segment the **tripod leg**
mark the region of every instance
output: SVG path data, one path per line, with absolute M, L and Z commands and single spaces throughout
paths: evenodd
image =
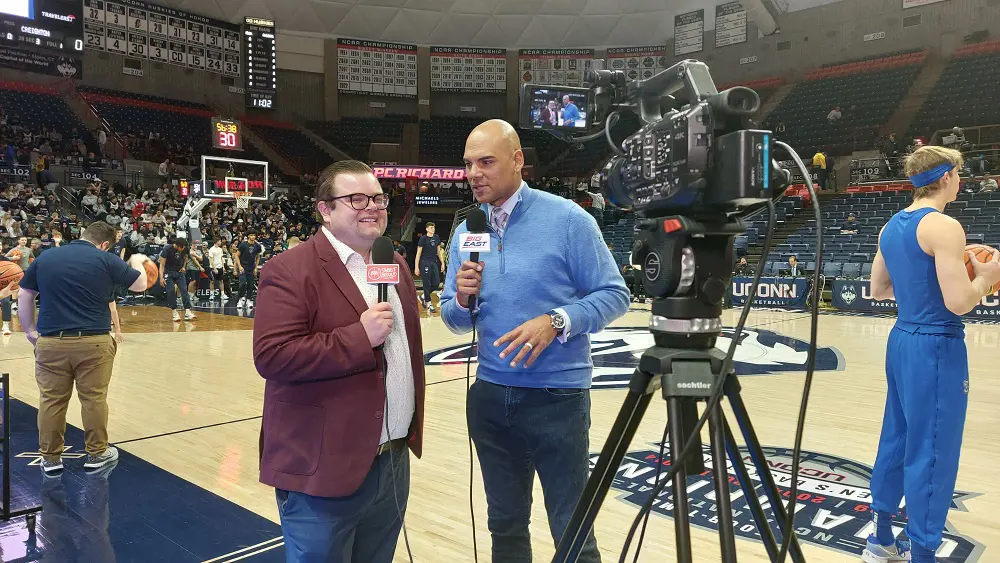
M 793 563 L 804 563 L 805 559 L 797 539 L 794 535 L 794 531 L 785 531 L 785 522 L 788 515 L 782 498 L 768 466 L 765 456 L 741 397 L 739 384 L 736 376 L 729 376 L 727 380 L 725 392 L 747 446 L 748 452 L 760 478 L 765 494 L 770 502 L 772 511 L 778 522 L 778 526 L 782 536 L 786 533 L 793 533 L 790 543 L 789 554 Z
M 750 477 L 742 458 L 741 453 L 727 421 L 723 418 L 723 423 L 725 430 L 726 446 L 738 480 L 743 491 L 744 496 L 770 560 L 773 561 L 777 558 L 779 546 L 775 540 L 772 530 L 758 498 L 753 482 Z
M 692 558 L 686 485 L 686 474 L 683 461 L 679 455 L 687 437 L 683 420 L 681 398 L 671 397 L 667 399 L 670 452 L 671 456 L 671 465 L 677 467 L 672 486 L 673 497 L 677 563 L 691 563 Z M 696 451 L 692 455 L 702 456 L 702 451 Z
M 725 445 L 725 429 L 722 408 L 720 404 L 709 414 L 710 444 L 713 460 L 713 469 L 722 563 L 736 563 L 735 534 L 731 504 Z
M 607 492 L 612 484 L 618 468 L 641 421 L 659 381 L 650 374 L 636 370 L 630 381 L 628 394 L 621 408 L 584 490 L 564 533 L 560 540 L 553 558 L 552 563 L 575 563 L 593 526 Z

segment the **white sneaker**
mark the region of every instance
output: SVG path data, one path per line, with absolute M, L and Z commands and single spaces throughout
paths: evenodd
M 91 455 L 87 457 L 87 461 L 83 465 L 85 472 L 90 473 L 99 470 L 107 465 L 116 461 L 119 459 L 119 451 L 113 446 L 109 446 L 102 455 L 94 456 Z
M 179 312 L 175 309 L 172 313 L 172 319 L 174 322 L 178 322 L 181 320 Z
M 229 298 L 229 296 L 223 293 L 221 294 L 220 295 L 220 300 L 223 302 L 227 302 Z
M 4 336 L 13 334 L 10 327 L 10 323 L 6 321 L 2 323 L 2 332 Z
M 245 307 L 247 302 L 247 301 L 245 297 L 241 298 L 240 298 L 237 304 L 237 308 L 241 309 Z
M 255 304 L 253 301 L 248 300 L 246 304 L 246 307 L 248 310 L 254 308 Z
M 184 315 L 184 319 L 187 320 L 191 320 L 196 319 L 196 315 L 190 310 L 186 310 Z

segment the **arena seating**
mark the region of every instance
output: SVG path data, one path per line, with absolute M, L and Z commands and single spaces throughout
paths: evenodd
M 725 84 L 717 85 L 717 90 L 721 92 L 727 89 L 737 86 L 742 86 L 755 90 L 759 97 L 762 105 L 785 81 L 785 77 L 770 77 L 766 78 L 762 78 L 746 81 L 741 81 Z
M 332 160 L 321 148 L 317 146 L 304 134 L 289 123 L 269 120 L 255 116 L 245 116 L 242 121 L 259 135 L 274 149 L 294 165 L 302 173 L 316 173 Z
M 585 176 L 591 174 L 612 153 L 607 140 L 603 135 L 592 140 L 584 142 L 580 148 L 573 147 L 564 159 L 546 171 L 550 175 Z M 639 126 L 639 117 L 633 113 L 624 113 L 611 131 L 612 139 L 618 144 L 628 135 L 638 130 Z
M 525 129 L 518 128 L 518 133 L 523 147 L 534 147 L 537 153 L 540 165 L 546 166 L 561 154 L 567 150 L 569 146 L 566 142 L 543 130 Z
M 916 52 L 816 69 L 807 73 L 805 81 L 797 85 L 769 116 L 771 122 L 784 122 L 786 129 L 782 139 L 794 147 L 800 154 L 811 155 L 818 149 L 825 149 L 835 156 L 847 155 L 856 150 L 867 150 L 873 147 L 880 127 L 889 119 L 918 74 L 920 66 L 926 58 L 926 52 Z M 835 123 L 827 122 L 827 116 L 834 107 L 840 107 L 843 118 Z
M 91 151 L 97 152 L 96 141 L 84 123 L 79 120 L 74 112 L 65 102 L 61 94 L 56 89 L 29 83 L 0 82 L 0 106 L 9 117 L 16 116 L 22 125 L 31 130 L 39 130 L 43 127 L 58 130 L 67 142 L 70 138 L 72 130 L 76 129 Z
M 907 190 L 873 192 L 857 192 L 826 200 L 823 206 L 824 242 L 823 273 L 827 278 L 837 277 L 860 278 L 870 274 L 870 265 L 877 251 L 878 234 L 890 217 L 912 201 L 912 194 Z M 946 213 L 958 219 L 966 230 L 969 243 L 982 243 L 995 246 L 1000 244 L 1000 191 L 974 194 L 963 193 L 947 208 Z M 815 269 L 816 251 L 815 239 L 816 223 L 811 218 L 806 225 L 792 234 L 767 257 L 766 272 L 775 273 L 786 264 L 790 255 L 794 255 L 811 271 Z M 857 219 L 857 234 L 841 234 L 845 222 L 852 213 Z
M 455 166 L 461 165 L 466 140 L 469 134 L 484 119 L 475 117 L 456 117 L 441 116 L 421 121 L 420 128 L 420 157 L 422 165 Z
M 314 121 L 309 123 L 308 127 L 339 149 L 356 159 L 368 161 L 370 144 L 373 142 L 402 143 L 403 137 L 403 123 L 414 122 L 416 117 L 390 114 L 380 118 L 345 117 L 337 121 Z
M 81 85 L 77 87 L 81 93 L 102 96 L 139 101 L 144 102 L 211 111 L 211 107 L 205 104 L 172 99 L 155 96 L 101 88 L 90 86 Z
M 898 56 L 908 55 L 921 52 L 921 48 L 916 48 L 914 49 L 902 50 L 886 53 L 861 57 L 833 63 L 826 63 L 820 66 L 822 68 L 830 68 L 855 63 L 861 63 Z
M 163 99 L 147 100 L 133 94 L 103 91 L 99 93 L 91 91 L 81 91 L 84 97 L 111 126 L 119 135 L 131 133 L 143 138 L 147 137 L 149 132 L 159 132 L 166 142 L 187 148 L 192 146 L 196 155 L 209 154 L 211 149 L 210 119 L 215 113 L 206 106 L 192 107 L 189 103 Z M 149 155 L 150 159 L 157 160 L 156 155 Z
M 960 126 L 988 125 L 1000 122 L 1000 90 L 991 86 L 1000 83 L 1000 39 L 988 42 L 965 46 L 956 51 L 955 57 L 948 63 L 918 114 L 912 123 L 908 133 L 909 138 L 922 137 L 929 138 L 935 131 Z

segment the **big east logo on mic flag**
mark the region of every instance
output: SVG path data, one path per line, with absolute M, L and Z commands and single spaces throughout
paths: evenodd
M 368 264 L 366 267 L 366 281 L 370 284 L 399 284 L 399 264 Z
M 481 253 L 490 252 L 490 233 L 462 233 L 460 236 L 460 242 L 459 251 L 468 253 L 477 252 Z

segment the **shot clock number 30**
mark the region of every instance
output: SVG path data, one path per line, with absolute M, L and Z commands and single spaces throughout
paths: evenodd
M 215 118 L 212 121 L 213 147 L 224 150 L 242 150 L 242 142 L 240 124 L 238 121 Z

